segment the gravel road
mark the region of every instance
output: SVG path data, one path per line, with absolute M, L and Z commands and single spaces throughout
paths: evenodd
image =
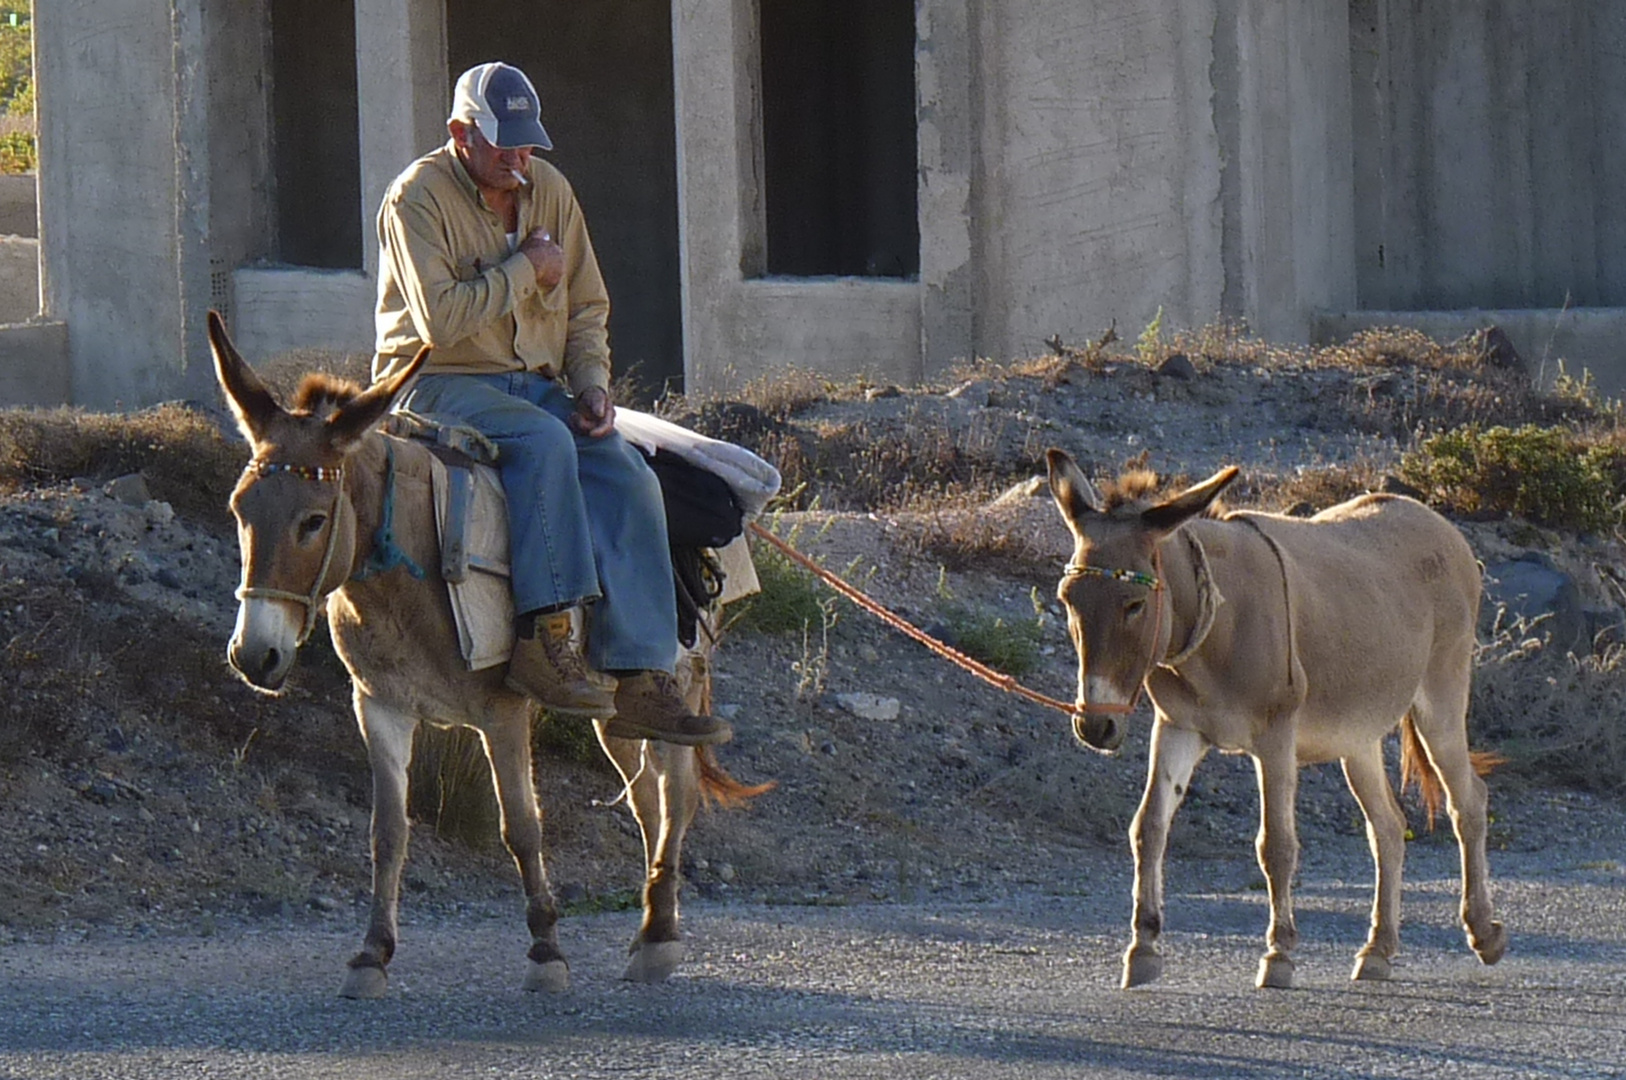
M 1158 986 L 1126 994 L 1114 988 L 1128 907 L 1126 867 L 1090 869 L 1087 889 L 991 900 L 826 907 L 704 903 L 689 906 L 690 964 L 664 987 L 619 983 L 620 947 L 635 927 L 635 912 L 572 917 L 561 926 L 576 985 L 566 996 L 540 997 L 519 992 L 524 932 L 513 913 L 486 905 L 407 916 L 388 1000 L 364 1004 L 335 998 L 341 960 L 352 949 L 361 920 L 261 922 L 222 928 L 212 935 L 15 943 L 0 951 L 0 1077 L 104 1077 L 405 1078 L 428 1077 L 921 1077 L 1626 1077 L 1626 870 L 1608 859 L 1555 870 L 1548 854 L 1503 854 L 1494 864 L 1499 912 L 1513 933 L 1511 953 L 1494 969 L 1478 966 L 1455 925 L 1455 865 L 1447 844 L 1413 850 L 1406 889 L 1405 951 L 1390 985 L 1352 985 L 1346 974 L 1365 927 L 1368 881 L 1306 859 L 1301 887 L 1299 988 L 1263 994 L 1250 986 L 1265 921 L 1263 893 L 1247 888 L 1207 892 L 1193 883 L 1238 879 L 1236 862 L 1172 861 L 1167 974 Z M 1078 881 L 1078 866 L 1057 873 Z

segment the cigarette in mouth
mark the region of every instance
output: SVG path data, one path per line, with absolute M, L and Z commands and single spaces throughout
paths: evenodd
M 529 185 L 528 179 L 524 174 L 517 170 L 510 170 L 511 174 L 517 182 L 523 186 Z

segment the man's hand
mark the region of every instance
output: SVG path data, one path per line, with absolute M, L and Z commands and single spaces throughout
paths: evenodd
M 549 232 L 540 228 L 532 231 L 519 245 L 517 250 L 528 258 L 534 267 L 537 283 L 543 290 L 550 290 L 562 280 L 565 272 L 564 252 L 553 240 Z
M 598 438 L 606 436 L 614 429 L 614 407 L 607 392 L 601 388 L 593 386 L 585 389 L 576 397 L 576 412 L 569 417 L 569 424 L 576 433 L 589 437 Z

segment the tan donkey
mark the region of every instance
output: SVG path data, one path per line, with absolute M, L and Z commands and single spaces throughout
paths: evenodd
M 488 756 L 500 804 L 502 836 L 520 871 L 532 941 L 524 987 L 533 990 L 566 990 L 569 971 L 555 934 L 558 914 L 544 869 L 540 814 L 532 777 L 531 728 L 537 709 L 528 698 L 504 688 L 502 665 L 471 672 L 462 661 L 451 603 L 441 577 L 426 447 L 375 430 L 428 353 L 427 347 L 410 368 L 367 389 L 329 378 L 307 377 L 290 409 L 284 409 L 234 349 L 219 315 L 210 312 L 209 329 L 218 378 L 251 450 L 251 459 L 232 496 L 242 556 L 241 606 L 228 654 L 231 665 L 254 687 L 275 693 L 283 686 L 322 606 L 326 608 L 332 639 L 353 680 L 353 702 L 373 774 L 373 901 L 362 950 L 349 961 L 343 996 L 379 997 L 387 990 L 386 968 L 396 948 L 398 899 L 408 840 L 407 777 L 414 732 L 420 722 L 475 727 Z M 760 792 L 730 779 L 705 749 L 611 737 L 597 720 L 599 741 L 624 777 L 645 844 L 644 916 L 624 978 L 649 982 L 665 979 L 681 961 L 678 902 L 682 840 L 704 794 L 730 803 Z M 380 551 L 380 535 L 396 550 Z
M 1135 866 L 1132 935 L 1122 968 L 1125 989 L 1154 981 L 1163 967 L 1156 945 L 1163 921 L 1163 865 L 1169 826 L 1197 764 L 1210 749 L 1249 755 L 1255 763 L 1262 805 L 1256 852 L 1268 886 L 1271 915 L 1257 986 L 1290 987 L 1296 941 L 1291 889 L 1298 856 L 1294 806 L 1299 766 L 1338 760 L 1365 816 L 1377 874 L 1370 933 L 1353 966 L 1354 979 L 1387 979 L 1397 948 L 1406 824 L 1383 766 L 1382 739 L 1400 725 L 1404 776 L 1416 778 L 1432 813 L 1442 789 L 1461 851 L 1463 920 L 1469 944 L 1484 964 L 1496 963 L 1506 949 L 1506 932 L 1493 918 L 1485 850 L 1487 793 L 1480 776 L 1495 759 L 1469 751 L 1465 725 L 1482 576 L 1469 546 L 1451 523 L 1415 500 L 1389 495 L 1364 495 L 1305 519 L 1250 512 L 1204 516 L 1239 470 L 1230 468 L 1164 502 L 1147 502 L 1150 476 L 1127 476 L 1101 496 L 1065 452 L 1048 453 L 1051 493 L 1076 542 L 1059 590 L 1080 662 L 1074 731 L 1087 745 L 1109 752 L 1122 744 L 1126 718 L 1145 689 L 1155 713 L 1145 793 L 1130 830 Z

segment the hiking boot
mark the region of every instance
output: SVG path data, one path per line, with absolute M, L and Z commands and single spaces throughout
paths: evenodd
M 692 746 L 722 743 L 732 738 L 732 728 L 725 721 L 707 716 L 697 716 L 690 711 L 679 690 L 676 678 L 662 671 L 643 671 L 621 678 L 615 693 L 615 716 L 607 721 L 605 733 L 610 736 L 633 739 L 652 739 Z
M 594 682 L 571 640 L 571 620 L 569 610 L 535 617 L 531 633 L 517 633 L 504 684 L 513 691 L 527 695 L 551 712 L 567 715 L 603 718 L 615 711 L 615 700 L 610 690 Z

